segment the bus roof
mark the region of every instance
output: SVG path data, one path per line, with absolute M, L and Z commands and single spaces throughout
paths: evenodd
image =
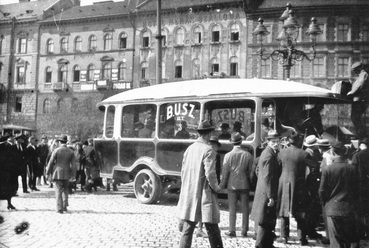
M 231 94 L 237 95 L 242 94 L 249 96 L 283 97 L 315 97 L 336 98 L 339 94 L 333 94 L 331 90 L 302 83 L 280 80 L 252 79 L 216 78 L 218 79 L 202 79 L 176 82 L 150 86 L 131 90 L 116 94 L 104 100 L 97 105 L 103 105 L 108 103 L 115 104 L 113 103 L 141 100 L 158 100 L 168 98 L 177 98 L 189 97 L 191 98 Z

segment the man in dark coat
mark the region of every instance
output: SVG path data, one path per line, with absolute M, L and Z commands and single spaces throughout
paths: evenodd
M 28 145 L 26 149 L 25 150 L 25 155 L 26 161 L 28 168 L 28 174 L 29 178 L 28 183 L 29 186 L 32 191 L 39 191 L 39 190 L 36 186 L 36 179 L 39 174 L 40 170 L 39 169 L 39 159 L 36 148 L 36 140 L 34 136 L 30 136 L 28 140 Z
M 18 170 L 19 175 L 21 176 L 22 180 L 23 193 L 31 193 L 28 191 L 27 182 L 27 167 L 25 155 L 25 151 L 24 142 L 26 138 L 26 136 L 22 134 L 19 134 L 15 136 L 15 142 L 14 161 Z
M 281 219 L 281 225 L 280 229 L 281 233 L 281 238 L 278 240 L 288 244 L 289 232 L 289 218 L 291 214 L 296 220 L 299 239 L 301 245 L 307 245 L 308 243 L 306 239 L 306 232 L 305 215 L 308 202 L 308 194 L 305 177 L 307 166 L 306 161 L 309 154 L 305 151 L 301 149 L 302 139 L 297 133 L 289 135 L 288 139 L 291 145 L 287 149 L 282 149 L 279 154 L 279 158 L 282 164 L 282 173 L 279 179 L 277 210 L 278 215 Z
M 40 159 L 40 166 L 42 166 L 43 174 L 41 177 L 43 177 L 44 183 L 44 185 L 47 185 L 46 176 L 47 178 L 45 171 L 47 163 L 47 159 L 49 152 L 48 140 L 46 135 L 42 135 L 41 139 L 41 143 L 37 145 L 37 152 Z
M 257 248 L 268 248 L 273 247 L 273 243 L 275 235 L 274 232 L 276 221 L 276 201 L 277 197 L 278 181 L 280 173 L 280 166 L 277 157 L 280 139 L 278 134 L 275 130 L 271 130 L 266 138 L 268 141 L 268 145 L 261 154 L 258 164 L 258 178 L 253 205 L 250 218 L 258 224 L 256 241 L 255 246 Z
M 332 143 L 332 150 L 335 158 L 332 164 L 325 167 L 323 171 L 319 191 L 319 195 L 322 202 L 326 209 L 327 220 L 330 240 L 330 247 L 334 248 L 341 247 L 350 247 L 350 245 L 358 242 L 358 238 L 356 230 L 355 214 L 357 209 L 357 193 L 359 190 L 359 178 L 356 168 L 348 163 L 344 156 L 346 152 L 346 148 L 342 142 L 336 141 Z
M 92 192 L 92 188 L 94 188 L 96 192 L 97 190 L 97 181 L 100 176 L 99 173 L 99 169 L 96 160 L 95 150 L 93 144 L 93 139 L 89 137 L 88 141 L 88 145 L 85 147 L 83 149 L 85 156 L 85 165 L 86 183 L 85 190 L 90 193 Z
M 360 211 L 358 211 L 359 225 L 360 234 L 361 238 L 369 238 L 369 148 L 368 150 L 369 138 L 365 138 L 359 141 L 359 149 L 361 150 L 354 154 L 352 158 L 352 162 L 353 166 L 357 169 L 360 179 Z

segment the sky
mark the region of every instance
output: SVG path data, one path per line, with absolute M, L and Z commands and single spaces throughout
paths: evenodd
M 88 5 L 90 5 L 94 3 L 92 2 L 97 2 L 106 1 L 104 0 L 81 0 L 81 6 Z M 18 0 L 0 0 L 0 5 L 8 4 L 17 3 L 20 1 Z M 118 2 L 123 1 L 125 0 L 114 0 L 114 2 Z

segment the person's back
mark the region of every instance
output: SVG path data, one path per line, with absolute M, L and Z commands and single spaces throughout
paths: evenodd
M 71 169 L 73 165 L 74 161 L 74 153 L 71 149 L 64 145 L 61 146 L 55 149 L 50 159 L 51 160 L 55 162 L 54 166 L 54 170 L 52 178 L 55 179 L 61 179 L 66 180 L 70 179 L 71 174 Z

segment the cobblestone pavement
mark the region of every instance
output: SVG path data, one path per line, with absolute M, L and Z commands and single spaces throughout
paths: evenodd
M 28 194 L 19 193 L 18 197 L 13 197 L 13 204 L 18 209 L 10 211 L 6 209 L 6 201 L 0 201 L 0 215 L 4 218 L 4 222 L 0 225 L 0 247 L 21 248 L 25 247 L 30 248 L 66 247 L 71 248 L 77 247 L 81 248 L 116 247 L 130 248 L 147 247 L 178 247 L 180 236 L 177 226 L 177 220 L 175 216 L 176 205 L 178 200 L 178 194 L 166 194 L 157 205 L 143 205 L 136 200 L 131 185 L 119 186 L 119 192 L 106 192 L 103 188 L 91 194 L 79 191 L 70 196 L 68 212 L 61 214 L 56 213 L 55 208 L 54 190 L 45 186 L 40 186 L 41 191 Z M 254 223 L 250 221 L 249 237 L 240 237 L 240 229 L 237 229 L 237 238 L 225 237 L 224 232 L 228 230 L 228 224 L 227 199 L 221 199 L 221 221 L 220 226 L 223 236 L 224 247 L 228 248 L 239 247 L 254 247 L 253 232 Z M 290 246 L 274 242 L 276 247 L 299 247 L 296 238 L 296 226 L 292 221 L 292 240 Z M 207 238 L 194 237 L 192 247 L 197 248 L 209 247 Z M 14 229 L 22 222 L 29 222 L 29 228 L 17 235 Z M 325 247 L 316 241 L 309 240 L 310 247 Z M 241 217 L 239 213 L 237 227 L 241 226 Z M 367 243 L 361 247 L 369 247 Z

